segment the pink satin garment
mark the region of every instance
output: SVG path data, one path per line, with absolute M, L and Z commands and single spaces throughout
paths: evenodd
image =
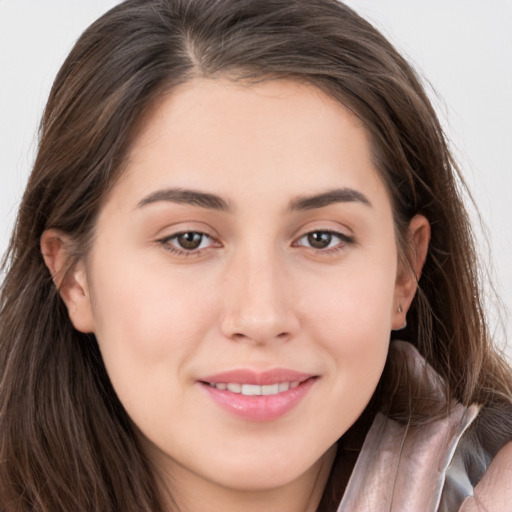
M 477 416 L 480 408 L 477 404 L 467 407 L 457 403 L 452 403 L 448 414 L 421 425 L 411 425 L 399 423 L 378 412 L 368 433 L 337 512 L 453 512 L 462 511 L 463 502 L 472 496 L 473 484 L 466 468 L 470 465 L 481 476 L 490 460 L 482 450 L 474 449 L 462 440 L 464 434 Z M 437 402 L 442 395 L 442 381 L 411 344 L 402 342 L 393 342 L 390 356 L 403 358 L 408 368 L 408 378 L 427 378 L 433 396 Z M 468 465 L 468 454 L 474 458 Z

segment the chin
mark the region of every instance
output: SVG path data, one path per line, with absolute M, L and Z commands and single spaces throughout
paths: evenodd
M 242 457 L 232 456 L 227 460 L 219 461 L 211 461 L 207 466 L 215 469 L 212 475 L 217 483 L 225 487 L 240 491 L 261 491 L 279 488 L 298 480 L 309 471 L 317 471 L 317 467 L 324 460 L 324 456 L 328 456 L 329 450 L 324 454 L 317 456 L 313 454 L 306 454 L 299 448 L 293 453 L 282 452 L 277 450 L 270 454 L 263 451 Z M 207 468 L 206 463 L 202 468 Z
M 217 483 L 226 488 L 242 492 L 250 492 L 267 491 L 283 487 L 300 478 L 301 474 L 308 470 L 305 468 L 298 468 L 290 464 L 281 464 L 277 467 L 274 463 L 262 464 L 261 461 L 256 465 L 240 467 L 236 465 L 232 468 L 222 472 L 222 474 L 216 473 L 215 478 Z

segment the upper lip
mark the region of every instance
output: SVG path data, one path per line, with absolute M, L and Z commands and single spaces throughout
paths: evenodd
M 277 384 L 285 382 L 302 382 L 310 378 L 315 376 L 314 374 L 306 373 L 284 368 L 277 368 L 265 371 L 257 371 L 249 369 L 237 369 L 223 372 L 197 379 L 201 382 L 216 384 L 219 383 L 234 383 L 260 385 L 260 386 L 267 385 Z

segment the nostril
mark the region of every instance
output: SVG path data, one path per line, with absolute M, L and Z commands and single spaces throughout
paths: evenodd
M 258 344 L 266 343 L 273 340 L 284 340 L 290 338 L 290 333 L 284 331 L 274 335 L 269 335 L 263 332 L 255 332 L 251 334 L 253 335 L 245 334 L 240 332 L 236 332 L 232 334 L 231 338 L 238 341 L 252 341 Z

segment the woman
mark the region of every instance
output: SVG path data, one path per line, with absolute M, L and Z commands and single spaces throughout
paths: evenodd
M 0 504 L 4 511 L 275 510 L 504 510 L 510 501 L 512 390 L 510 370 L 494 350 L 485 327 L 478 291 L 477 266 L 468 221 L 457 191 L 459 178 L 435 114 L 413 71 L 380 34 L 348 8 L 334 1 L 130 0 L 112 10 L 85 31 L 58 74 L 45 111 L 37 160 L 21 205 L 2 291 L 1 329 Z

